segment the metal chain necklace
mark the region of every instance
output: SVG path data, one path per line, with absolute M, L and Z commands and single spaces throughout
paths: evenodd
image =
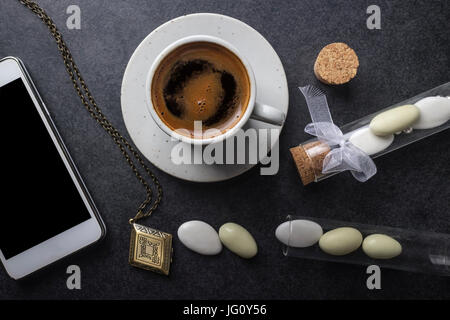
M 129 142 L 118 131 L 105 116 L 101 110 L 97 105 L 84 80 L 82 77 L 69 49 L 63 39 L 55 24 L 45 11 L 35 2 L 29 0 L 18 0 L 40 18 L 47 26 L 55 40 L 64 62 L 65 67 L 69 75 L 75 89 L 84 106 L 90 114 L 111 137 L 119 148 L 121 152 L 137 178 L 144 187 L 146 191 L 146 197 L 137 210 L 136 216 L 128 221 L 132 226 L 132 231 L 130 245 L 129 262 L 134 266 L 165 274 L 168 274 L 171 261 L 172 249 L 172 235 L 150 228 L 135 223 L 136 221 L 149 216 L 156 210 L 162 198 L 162 188 L 156 176 L 152 173 L 139 154 Z M 152 190 L 146 179 L 143 178 L 134 161 L 137 161 L 140 166 L 152 180 L 157 191 L 157 195 L 150 208 L 146 212 L 145 210 L 152 202 L 153 195 Z

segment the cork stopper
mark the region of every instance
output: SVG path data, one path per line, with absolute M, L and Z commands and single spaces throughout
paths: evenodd
M 330 147 L 326 144 L 320 141 L 316 141 L 305 144 L 297 146 L 290 149 L 291 154 L 295 163 L 303 184 L 306 185 L 310 183 L 315 181 L 318 176 L 322 175 L 323 160 L 330 150 Z
M 344 43 L 332 43 L 324 47 L 319 54 L 314 65 L 314 72 L 318 80 L 326 84 L 338 85 L 346 83 L 356 76 L 359 63 L 358 58 L 354 50 Z

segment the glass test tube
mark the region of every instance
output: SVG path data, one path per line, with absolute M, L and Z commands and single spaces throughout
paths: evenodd
M 386 268 L 402 270 L 414 272 L 426 273 L 450 276 L 450 235 L 448 234 L 409 230 L 405 229 L 371 225 L 326 219 L 300 216 L 294 215 L 290 215 L 286 218 L 289 224 L 289 231 L 288 244 L 291 243 L 290 239 L 296 229 L 291 226 L 292 221 L 300 219 L 312 221 L 318 223 L 322 228 L 324 233 L 339 227 L 353 227 L 360 231 L 364 238 L 369 235 L 374 234 L 383 234 L 393 238 L 399 242 L 402 247 L 402 251 L 400 255 L 391 259 L 374 259 L 365 254 L 360 246 L 356 251 L 342 256 L 335 256 L 324 252 L 317 243 L 309 247 L 303 248 L 299 248 L 288 245 L 283 245 L 283 254 L 292 257 L 336 262 L 365 265 L 377 265 L 381 268 Z
M 328 152 L 333 148 L 339 146 L 331 146 L 317 138 L 313 138 L 291 149 L 291 152 L 304 185 L 306 185 L 312 182 L 317 182 L 336 174 L 335 172 L 331 173 L 323 174 L 322 171 L 323 160 Z M 372 119 L 377 115 L 383 112 L 398 106 L 413 104 L 424 98 L 429 97 L 440 96 L 450 98 L 450 82 L 444 84 L 386 108 L 340 127 L 344 135 L 344 138 L 348 140 L 355 131 L 368 127 Z M 371 158 L 376 158 L 396 150 L 409 144 L 420 140 L 429 136 L 450 128 L 450 120 L 440 125 L 429 129 L 415 129 L 409 128 L 394 135 L 394 140 L 388 147 L 381 151 L 371 155 Z

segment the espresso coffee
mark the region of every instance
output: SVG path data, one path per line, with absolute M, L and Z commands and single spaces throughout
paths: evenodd
M 201 41 L 185 44 L 172 51 L 161 61 L 154 74 L 150 90 L 153 107 L 160 118 L 169 128 L 189 137 L 200 138 L 194 134 L 194 121 L 201 121 L 203 138 L 208 138 L 224 133 L 238 123 L 241 117 L 245 113 L 250 97 L 250 81 L 245 67 L 241 61 L 233 52 L 222 46 L 214 43 Z M 207 130 L 212 128 L 219 130 L 208 135 Z

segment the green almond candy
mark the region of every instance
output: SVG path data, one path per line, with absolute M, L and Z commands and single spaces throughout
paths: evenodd
M 248 259 L 254 257 L 258 251 L 256 242 L 253 237 L 246 229 L 239 225 L 235 223 L 226 223 L 220 227 L 219 232 L 219 237 L 224 246 L 239 256 Z
M 379 114 L 372 119 L 369 126 L 371 131 L 376 135 L 380 136 L 384 136 L 396 133 L 408 128 L 412 126 L 419 118 L 420 114 L 420 110 L 414 105 L 405 105 L 390 109 Z
M 343 227 L 334 229 L 323 234 L 319 241 L 319 247 L 326 253 L 331 255 L 340 256 L 348 254 L 358 249 L 362 242 L 362 235 L 357 229 L 349 227 Z
M 386 235 L 382 234 L 373 234 L 366 237 L 363 242 L 362 247 L 364 252 L 370 257 L 374 259 L 391 259 L 401 254 L 402 250 L 401 244 L 396 240 Z

